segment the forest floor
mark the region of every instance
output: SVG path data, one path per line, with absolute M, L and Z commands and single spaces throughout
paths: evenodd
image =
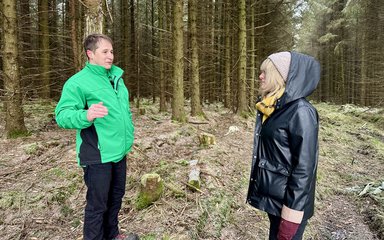
M 136 127 L 134 147 L 128 158 L 128 173 L 126 193 L 120 215 L 120 226 L 124 232 L 137 232 L 144 240 L 193 239 L 249 240 L 256 239 L 268 239 L 268 219 L 265 213 L 256 210 L 245 203 L 251 159 L 254 123 L 254 117 L 243 119 L 217 104 L 204 107 L 206 118 L 189 118 L 189 123 L 181 124 L 170 120 L 170 113 L 158 113 L 158 106 L 144 101 L 141 106 L 146 111 L 142 114 L 133 106 L 133 118 Z M 23 138 L 4 139 L 4 113 L 0 119 L 0 239 L 82 239 L 82 223 L 86 189 L 83 182 L 81 169 L 77 166 L 75 158 L 75 131 L 59 129 L 53 119 L 54 103 L 35 102 L 25 104 L 25 122 L 32 135 Z M 363 240 L 384 239 L 384 190 L 384 166 L 384 109 L 362 108 L 350 105 L 341 106 L 321 103 L 315 105 L 320 115 L 320 152 L 315 216 L 310 219 L 304 239 L 320 240 L 327 239 L 337 240 L 350 239 Z M 136 210 L 135 203 L 142 174 L 157 172 L 164 180 L 166 187 L 162 197 L 151 206 L 143 210 Z M 190 160 L 198 160 L 201 171 L 202 187 L 200 192 L 192 192 L 187 186 Z M 216 137 L 216 144 L 209 147 L 200 147 L 198 137 L 202 133 L 210 133 Z

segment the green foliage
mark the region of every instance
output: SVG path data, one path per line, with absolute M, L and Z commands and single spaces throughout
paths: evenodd
M 178 160 L 176 163 L 182 166 L 188 166 L 189 165 L 189 161 L 188 161 L 184 159 L 180 159 L 182 160 Z
M 70 196 L 69 192 L 66 191 L 61 189 L 59 189 L 55 191 L 51 197 L 51 201 L 53 202 L 57 202 L 59 204 L 64 204 Z
M 39 147 L 37 143 L 33 143 L 31 144 L 27 146 L 26 146 L 25 150 L 24 150 L 26 154 L 31 155 L 35 155 L 39 149 Z
M 208 213 L 206 209 L 204 209 L 204 211 L 200 214 L 198 219 L 197 222 L 196 229 L 198 233 L 204 232 L 203 231 L 203 230 L 206 225 L 208 218 Z
M 239 116 L 245 119 L 249 119 L 248 118 L 253 116 L 254 115 L 250 112 L 242 111 L 244 112 L 241 112 L 240 111 Z
M 203 210 L 198 219 L 196 227 L 196 230 L 199 234 L 199 236 L 207 234 L 205 230 L 205 227 L 209 221 L 209 224 L 214 226 L 213 237 L 217 238 L 221 236 L 221 232 L 223 228 L 227 225 L 230 220 L 232 206 L 235 204 L 233 197 L 221 191 L 213 193 L 211 197 L 202 201 L 202 206 Z
M 15 191 L 8 191 L 10 192 L 1 193 L 0 198 L 0 209 L 4 209 L 4 210 L 9 208 L 14 209 L 16 209 L 20 207 L 25 198 L 26 197 L 25 192 Z
M 60 213 L 63 215 L 61 216 L 68 217 L 70 216 L 73 215 L 74 211 L 74 209 L 72 209 L 69 205 L 65 204 L 60 208 Z
M 76 219 L 74 219 L 71 221 L 71 225 L 73 228 L 77 228 L 78 227 L 82 224 L 80 220 L 80 219 L 74 218 Z
M 338 35 L 332 33 L 328 33 L 322 36 L 318 39 L 319 43 L 323 44 L 334 41 L 338 36 Z
M 140 237 L 140 239 L 145 240 L 156 240 L 156 235 L 154 234 L 150 234 Z

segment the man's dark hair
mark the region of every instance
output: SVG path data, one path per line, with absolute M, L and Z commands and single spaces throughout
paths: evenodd
M 86 54 L 87 50 L 89 50 L 93 52 L 98 48 L 98 43 L 99 43 L 101 39 L 103 39 L 111 43 L 112 45 L 112 41 L 111 38 L 103 34 L 91 34 L 87 36 L 84 41 L 84 49 Z

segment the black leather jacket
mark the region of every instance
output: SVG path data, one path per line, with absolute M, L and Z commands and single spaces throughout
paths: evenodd
M 252 164 L 247 200 L 249 204 L 259 209 L 276 216 L 280 216 L 283 205 L 299 211 L 304 211 L 304 219 L 308 219 L 313 215 L 314 209 L 316 174 L 318 159 L 318 135 L 319 119 L 316 109 L 304 98 L 311 94 L 316 88 L 320 78 L 320 65 L 314 58 L 300 53 L 291 52 L 291 63 L 285 91 L 282 97 L 278 100 L 275 112 L 262 124 L 262 113 L 257 113 L 254 135 L 254 144 Z

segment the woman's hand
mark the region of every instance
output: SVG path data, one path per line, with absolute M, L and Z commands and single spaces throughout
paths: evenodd
M 294 236 L 296 233 L 298 229 L 300 224 L 294 223 L 281 218 L 277 240 L 291 240 Z

